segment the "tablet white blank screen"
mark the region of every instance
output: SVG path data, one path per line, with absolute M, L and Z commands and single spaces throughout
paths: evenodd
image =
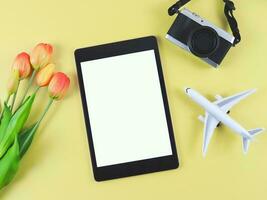
M 99 167 L 165 156 L 172 155 L 172 152 L 162 96 L 154 50 L 145 51 L 83 62 L 82 61 L 81 66 L 88 109 L 95 153 L 97 165 Z

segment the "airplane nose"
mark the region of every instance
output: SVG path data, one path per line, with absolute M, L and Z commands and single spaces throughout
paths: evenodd
M 185 89 L 186 94 L 187 92 L 188 94 L 188 90 L 192 89 L 187 87 Z

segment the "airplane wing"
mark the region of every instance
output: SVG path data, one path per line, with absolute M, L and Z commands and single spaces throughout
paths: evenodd
M 205 156 L 212 136 L 216 127 L 217 127 L 220 122 L 211 115 L 210 114 L 206 112 L 205 117 L 201 116 L 199 116 L 199 119 L 204 123 L 203 145 L 202 150 L 204 156 Z M 223 111 L 226 113 L 235 105 L 240 101 L 248 96 L 252 94 L 257 90 L 254 89 L 252 90 L 250 90 L 239 93 L 235 95 L 224 98 L 223 99 L 220 95 L 216 95 L 216 97 L 217 101 L 213 102 L 216 105 Z
M 213 117 L 213 116 L 206 112 L 204 121 L 204 125 L 203 142 L 203 146 L 202 148 L 203 156 L 205 156 L 207 151 L 208 146 L 210 142 L 210 141 L 215 129 L 219 123 L 219 121 Z
M 222 110 L 226 113 L 235 105 L 241 100 L 252 94 L 257 90 L 255 89 L 251 89 L 253 90 L 248 90 L 237 94 L 229 97 L 223 98 L 219 98 L 219 100 L 215 101 L 214 104 L 215 104 Z

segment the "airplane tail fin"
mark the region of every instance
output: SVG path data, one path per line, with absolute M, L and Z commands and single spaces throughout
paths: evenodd
M 246 154 L 248 151 L 249 145 L 250 143 L 250 139 L 243 137 L 243 152 Z M 253 137 L 259 134 L 265 130 L 264 128 L 255 128 L 257 129 L 252 129 L 248 131 L 251 136 Z

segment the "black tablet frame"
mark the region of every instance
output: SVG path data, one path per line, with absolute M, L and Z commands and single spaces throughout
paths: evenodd
M 162 68 L 159 53 L 156 37 L 152 36 L 140 38 L 124 41 L 118 42 L 96 46 L 85 48 L 78 49 L 74 52 L 76 63 L 82 103 L 86 128 L 87 130 L 87 135 L 89 146 L 94 175 L 96 181 L 101 181 L 118 178 L 154 172 L 178 168 L 179 164 L 175 143 L 172 123 L 168 103 L 167 95 L 164 81 Z M 146 51 L 147 50 L 154 50 L 157 66 L 161 89 L 164 105 L 166 118 L 168 127 L 171 146 L 172 151 L 172 155 L 160 157 L 138 161 L 129 162 L 120 164 L 111 165 L 102 167 L 97 167 L 93 141 L 87 105 L 81 68 L 81 62 L 98 59 L 132 53 Z

